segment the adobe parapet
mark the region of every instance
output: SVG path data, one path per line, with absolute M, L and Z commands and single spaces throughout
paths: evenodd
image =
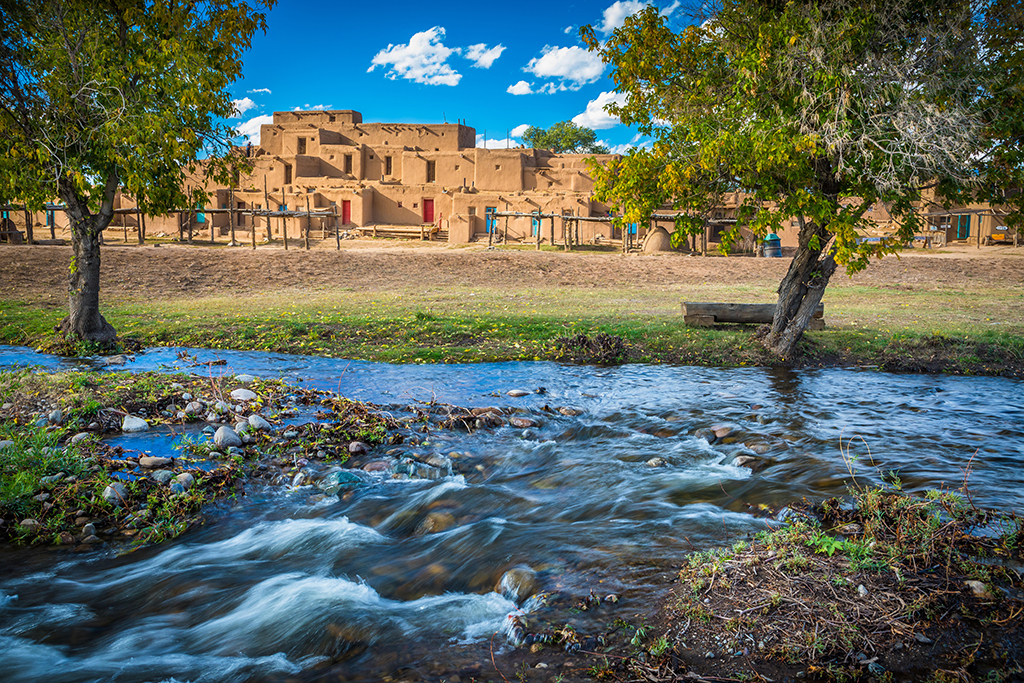
M 290 123 L 327 125 L 336 123 L 347 124 L 357 124 L 362 123 L 362 116 L 360 112 L 352 110 L 328 110 L 322 111 L 316 110 L 314 111 L 296 111 L 274 112 L 273 117 L 274 124 L 286 124 Z

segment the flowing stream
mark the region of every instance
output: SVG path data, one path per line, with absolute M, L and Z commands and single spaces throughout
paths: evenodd
M 249 487 L 248 495 L 213 506 L 204 525 L 173 541 L 119 557 L 106 550 L 85 553 L 33 549 L 0 551 L 0 680 L 107 681 L 377 680 L 399 671 L 406 678 L 426 678 L 487 662 L 490 649 L 510 647 L 493 636 L 516 610 L 551 610 L 494 592 L 500 577 L 511 568 L 524 565 L 536 572 L 536 587 L 564 607 L 590 594 L 619 596 L 618 602 L 591 613 L 559 612 L 582 633 L 646 611 L 686 552 L 723 545 L 765 528 L 765 507 L 775 510 L 794 500 L 842 494 L 853 479 L 869 485 L 891 470 L 909 491 L 961 487 L 966 475 L 976 505 L 1024 510 L 1024 382 L 1000 379 L 885 374 L 858 370 L 717 369 L 634 365 L 612 368 L 535 363 L 460 365 L 394 365 L 276 354 L 188 349 L 202 361 L 222 359 L 228 362 L 199 372 L 274 377 L 384 405 L 399 418 L 411 402 L 435 400 L 468 407 L 513 406 L 529 410 L 540 427 L 437 433 L 413 449 L 447 455 L 472 465 L 442 479 L 398 481 L 382 476 L 347 498 L 317 496 L 313 487 Z M 104 361 L 68 361 L 14 347 L 0 347 L 0 367 L 35 365 L 51 370 L 103 366 Z M 154 349 L 111 369 L 179 370 L 176 349 Z M 158 454 L 172 450 L 172 435 L 156 431 L 116 437 L 121 445 Z M 713 444 L 693 435 L 696 429 L 728 424 L 733 433 Z M 544 406 L 575 408 L 579 416 L 548 415 Z M 439 532 L 423 533 L 424 519 L 445 520 Z M 732 464 L 736 456 L 757 456 L 747 467 Z M 534 392 L 519 399 L 505 395 L 512 388 Z

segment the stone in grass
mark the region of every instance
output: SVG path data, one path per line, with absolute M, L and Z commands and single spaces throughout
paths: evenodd
M 253 414 L 248 417 L 248 423 L 255 431 L 270 431 L 272 428 L 271 424 L 264 418 L 257 414 Z
M 89 438 L 92 435 L 88 432 L 79 432 L 72 437 L 70 441 L 71 444 L 77 444 Z
M 105 488 L 102 494 L 103 499 L 112 504 L 116 507 L 120 507 L 127 499 L 127 492 L 123 484 L 119 482 L 113 482 Z
M 366 443 L 359 441 L 353 441 L 348 445 L 348 450 L 351 455 L 364 455 L 370 451 L 370 447 Z
M 202 412 L 203 406 L 200 402 L 196 401 L 191 401 L 184 407 L 184 412 L 188 415 L 196 415 Z
M 37 520 L 32 518 L 26 518 L 20 522 L 20 526 L 28 532 L 35 533 L 41 530 L 43 525 Z
M 152 479 L 163 485 L 167 485 L 173 478 L 175 476 L 173 472 L 169 470 L 157 470 L 150 475 Z
M 48 419 L 50 423 L 54 425 L 58 425 L 62 424 L 63 420 L 63 414 L 60 409 L 56 409 L 49 413 Z
M 148 422 L 142 418 L 130 415 L 124 417 L 122 424 L 122 432 L 129 433 L 140 432 L 148 430 L 150 426 Z
M 243 385 L 248 385 L 252 383 L 255 379 L 255 377 L 249 374 L 239 374 L 234 376 L 235 381 Z
M 11 440 L 0 440 L 0 451 L 14 446 L 15 442 Z
M 194 478 L 192 474 L 187 472 L 184 472 L 174 477 L 174 482 L 186 489 L 190 488 L 194 483 Z
M 238 447 L 242 446 L 242 441 L 238 434 L 230 427 L 224 425 L 217 429 L 214 436 L 214 442 L 217 447 L 221 449 L 226 449 L 230 447 Z
M 230 395 L 236 401 L 246 402 L 255 400 L 257 396 L 253 391 L 244 388 L 240 388 L 232 391 Z

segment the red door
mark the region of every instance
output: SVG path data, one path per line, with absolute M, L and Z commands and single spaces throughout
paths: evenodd
M 347 200 L 342 200 L 342 224 L 347 225 L 351 223 L 351 201 Z
M 434 203 L 432 199 L 423 199 L 423 223 L 433 223 L 434 219 Z

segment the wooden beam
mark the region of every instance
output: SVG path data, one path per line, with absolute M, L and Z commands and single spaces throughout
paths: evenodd
M 706 302 L 683 302 L 682 307 L 685 323 L 699 325 L 708 325 L 718 323 L 736 323 L 757 324 L 772 323 L 775 314 L 776 304 L 745 304 Z M 820 302 L 812 315 L 813 319 L 823 320 L 824 304 Z

